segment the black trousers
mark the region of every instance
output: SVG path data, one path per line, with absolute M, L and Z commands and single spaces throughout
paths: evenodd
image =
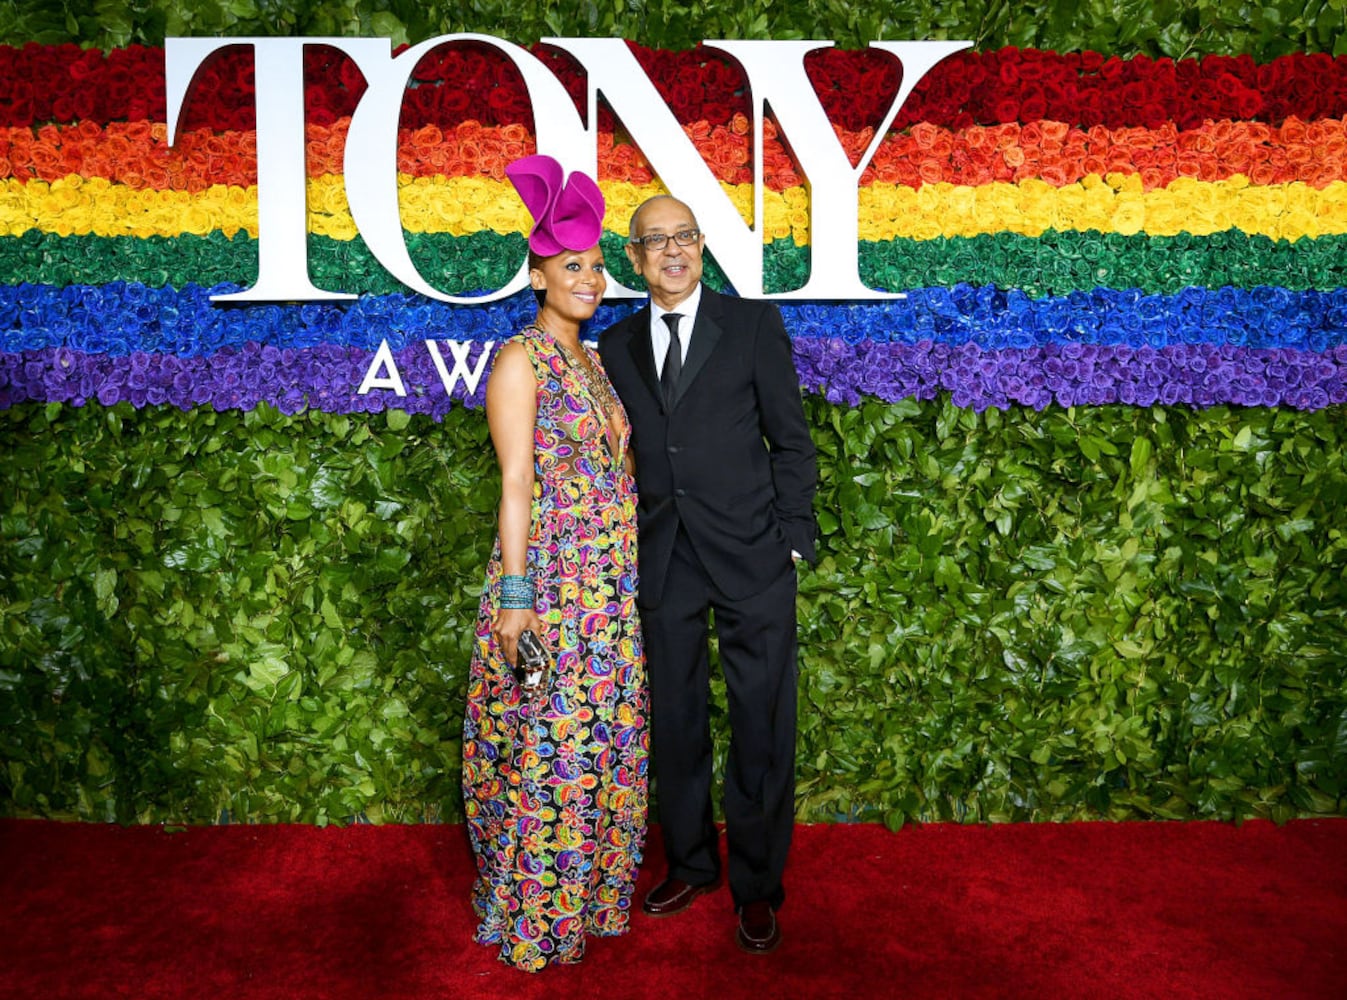
M 713 614 L 726 686 L 731 732 L 725 779 L 724 799 L 731 893 L 736 907 L 762 899 L 779 908 L 783 900 L 782 876 L 793 830 L 797 684 L 796 577 L 792 567 L 761 592 L 741 601 L 730 601 L 719 592 L 695 554 L 687 535 L 680 529 L 659 606 L 641 610 L 652 710 L 653 775 L 670 876 L 698 885 L 719 875 L 718 833 L 713 821 L 711 793 L 713 750 L 709 724 L 709 622 Z

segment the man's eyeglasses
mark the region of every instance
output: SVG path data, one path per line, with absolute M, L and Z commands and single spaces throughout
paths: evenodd
M 641 246 L 650 251 L 659 251 L 665 248 L 670 238 L 669 234 L 655 233 L 642 237 L 633 237 L 628 241 L 633 245 Z M 672 234 L 672 238 L 677 245 L 683 247 L 690 246 L 697 242 L 701 234 L 698 228 L 681 230 Z

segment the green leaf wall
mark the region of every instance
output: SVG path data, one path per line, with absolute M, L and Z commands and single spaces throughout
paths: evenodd
M 1121 57 L 1143 54 L 1179 58 L 1215 54 L 1249 54 L 1260 62 L 1295 51 L 1347 54 L 1347 0 L 1292 0 L 1263 4 L 1234 0 L 1084 0 L 1027 4 L 993 0 L 787 0 L 745 5 L 696 4 L 685 0 L 662 0 L 571 3 L 547 0 L 523 4 L 508 0 L 240 0 L 134 0 L 96 4 L 54 3 L 50 0 L 13 0 L 0 8 L 0 41 L 8 44 L 77 42 L 107 49 L 135 43 L 160 45 L 166 36 L 379 35 L 410 43 L 451 32 L 485 32 L 526 45 L 546 36 L 617 35 L 654 48 L 683 49 L 709 38 L 823 38 L 852 49 L 877 39 L 968 39 L 982 50 L 1010 46 L 1068 51 L 1091 50 Z
M 1342 812 L 1347 771 L 1347 471 L 1342 408 L 1315 412 L 1105 408 L 971 413 L 943 404 L 835 406 L 807 399 L 820 457 L 821 562 L 802 576 L 799 816 L 803 821 L 1247 817 Z M 396 412 L 371 417 L 53 405 L 0 411 L 0 454 L 6 455 L 0 554 L 0 798 L 4 812 L 125 821 L 459 819 L 458 743 L 469 638 L 493 527 L 497 480 L 481 412 L 459 409 L 441 424 Z M 724 749 L 723 691 L 718 693 L 718 728 Z

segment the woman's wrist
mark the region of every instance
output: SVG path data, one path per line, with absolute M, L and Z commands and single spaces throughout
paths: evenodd
M 518 610 L 528 610 L 534 608 L 536 593 L 534 583 L 530 577 L 524 575 L 506 574 L 500 577 L 500 605 L 501 609 Z

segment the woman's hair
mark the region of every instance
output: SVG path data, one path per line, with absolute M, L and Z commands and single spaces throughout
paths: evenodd
M 549 258 L 539 254 L 531 248 L 528 250 L 528 267 L 530 271 L 537 269 L 541 270 L 544 262 Z M 543 289 L 533 289 L 534 294 L 539 308 L 543 306 L 546 296 L 546 291 Z

